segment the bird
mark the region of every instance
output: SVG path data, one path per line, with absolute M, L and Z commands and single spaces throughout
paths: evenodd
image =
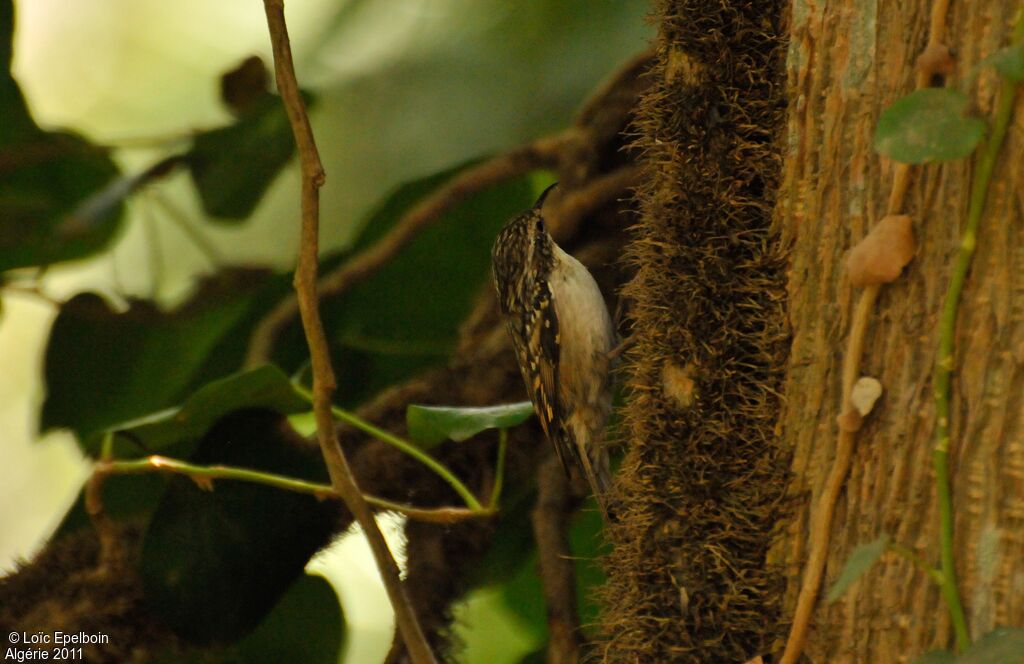
M 541 425 L 567 475 L 575 468 L 588 483 L 607 523 L 611 521 L 606 496 L 612 479 L 605 441 L 605 428 L 612 409 L 612 370 L 616 332 L 603 296 L 592 275 L 583 264 L 560 248 L 547 230 L 542 205 L 557 183 L 545 189 L 532 208 L 510 219 L 499 232 L 492 249 L 492 268 L 498 302 L 512 340 L 519 368 Z

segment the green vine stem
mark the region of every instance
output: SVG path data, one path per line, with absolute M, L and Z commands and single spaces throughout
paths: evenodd
M 888 550 L 898 555 L 908 561 L 925 574 L 941 588 L 945 579 L 941 571 L 933 567 L 917 554 L 910 549 L 897 543 L 890 542 L 886 545 Z
M 970 644 L 970 637 L 956 579 L 953 542 L 954 524 L 948 460 L 950 440 L 950 403 L 952 371 L 955 365 L 954 351 L 955 331 L 959 303 L 976 247 L 978 229 L 995 163 L 1005 138 L 1012 112 L 1016 90 L 1016 83 L 1003 76 L 990 138 L 984 146 L 977 160 L 970 196 L 967 222 L 961 240 L 944 304 L 940 325 L 939 350 L 934 373 L 936 419 L 933 463 L 935 472 L 940 516 L 941 590 L 951 616 L 956 636 L 957 649 L 963 652 Z M 1024 41 L 1024 16 L 1018 16 L 1011 43 L 1016 44 Z
M 213 480 L 226 479 L 261 484 L 297 493 L 312 495 L 320 499 L 340 499 L 338 495 L 330 484 L 317 483 L 258 470 L 221 465 L 198 465 L 168 457 L 155 455 L 133 460 L 101 460 L 96 464 L 94 476 L 103 477 L 113 474 L 139 474 L 155 472 L 165 472 L 187 476 L 205 489 L 211 489 Z M 471 509 L 455 508 L 419 508 L 364 494 L 364 499 L 367 503 L 383 509 L 398 512 L 419 520 L 446 523 L 450 523 L 467 518 L 477 518 L 489 516 L 495 512 L 492 508 Z
M 508 435 L 507 429 L 503 427 L 499 429 L 499 438 L 498 453 L 495 472 L 495 479 L 490 499 L 488 504 L 491 509 L 497 509 L 503 486 Z
M 393 446 L 417 460 L 437 474 L 462 498 L 469 509 L 475 512 L 483 511 L 484 507 L 468 488 L 457 478 L 451 470 L 428 454 L 411 443 L 360 418 L 356 415 L 336 406 L 332 406 L 331 410 L 334 417 L 340 421 L 350 424 L 361 431 Z M 311 402 L 312 394 L 302 386 L 293 383 L 294 388 L 298 393 Z

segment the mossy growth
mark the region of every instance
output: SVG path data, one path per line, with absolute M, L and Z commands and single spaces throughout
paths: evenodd
M 628 379 L 622 429 L 626 453 L 614 493 L 622 517 L 610 532 L 613 548 L 605 564 L 610 580 L 604 591 L 603 637 L 595 650 L 611 662 L 739 662 L 769 651 L 786 630 L 780 610 L 783 586 L 781 571 L 766 566 L 766 556 L 782 513 L 789 461 L 775 433 L 787 349 L 785 251 L 771 221 L 781 162 L 780 132 L 784 121 L 784 3 L 777 0 L 661 0 L 654 9 L 661 20 L 651 86 L 641 100 L 633 126 L 645 176 L 636 194 L 642 211 L 626 253 L 637 274 L 623 294 L 629 299 L 634 342 L 627 354 Z

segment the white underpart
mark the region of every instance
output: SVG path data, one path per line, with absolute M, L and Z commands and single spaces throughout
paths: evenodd
M 606 388 L 609 368 L 609 355 L 614 345 L 614 333 L 610 316 L 599 288 L 589 271 L 575 258 L 553 245 L 555 264 L 550 280 L 559 330 L 560 344 L 559 374 L 560 398 L 562 405 L 577 404 L 590 406 L 583 412 L 566 412 L 566 420 L 579 444 L 600 436 L 611 407 L 610 394 Z

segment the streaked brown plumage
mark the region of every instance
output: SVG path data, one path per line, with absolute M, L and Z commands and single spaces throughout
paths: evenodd
M 499 234 L 492 250 L 493 273 L 500 305 L 506 320 L 526 386 L 542 426 L 566 472 L 575 467 L 588 482 L 607 519 L 608 513 L 605 497 L 610 481 L 608 455 L 604 443 L 604 429 L 611 410 L 611 352 L 614 346 L 615 332 L 601 293 L 594 279 L 582 264 L 561 250 L 546 230 L 541 207 L 550 187 L 531 209 L 510 220 Z

